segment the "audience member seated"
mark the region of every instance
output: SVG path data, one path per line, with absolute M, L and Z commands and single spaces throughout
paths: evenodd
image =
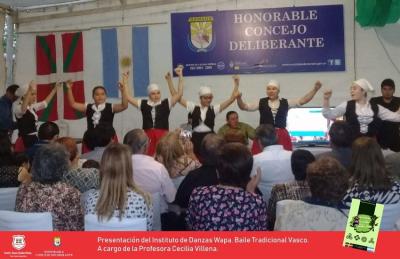
M 108 221 L 113 217 L 117 217 L 121 220 L 123 218 L 147 218 L 147 230 L 151 230 L 153 222 L 153 213 L 150 195 L 140 190 L 133 179 L 132 171 L 131 152 L 128 146 L 116 143 L 112 143 L 105 150 L 101 162 L 101 167 L 100 174 L 101 182 L 100 189 L 95 191 L 89 192 L 85 202 L 85 214 L 97 214 L 99 221 Z
M 48 121 L 40 125 L 38 132 L 38 141 L 35 143 L 24 152 L 29 156 L 31 162 L 33 159 L 38 148 L 42 146 L 53 142 L 58 138 L 59 134 L 59 128 L 57 124 L 53 122 Z
M 20 183 L 18 181 L 18 169 L 12 149 L 12 146 L 7 132 L 0 132 L 0 188 L 11 187 L 18 187 Z
M 12 106 L 13 102 L 16 101 L 18 97 L 15 93 L 19 87 L 18 85 L 14 84 L 9 86 L 8 86 L 4 95 L 0 97 L 0 133 L 4 133 L 8 135 L 10 139 L 14 130 L 17 126 L 15 122 L 13 121 Z
M 192 192 L 196 187 L 205 186 L 218 185 L 217 173 L 216 172 L 217 158 L 222 147 L 225 143 L 223 138 L 213 133 L 209 133 L 211 134 L 206 135 L 201 144 L 201 149 L 200 153 L 203 160 L 202 166 L 188 173 L 188 174 L 182 182 L 179 187 L 177 193 L 176 198 L 174 203 L 178 205 L 183 209 L 188 208 L 189 200 L 190 196 Z
M 111 126 L 104 124 L 99 124 L 93 129 L 89 129 L 90 133 L 87 135 L 90 136 L 87 140 L 88 141 L 88 145 L 92 151 L 86 153 L 81 156 L 82 159 L 91 160 L 89 159 L 99 162 L 101 161 L 102 155 L 107 145 L 111 143 L 113 140 L 114 134 L 114 130 Z
M 254 162 L 252 171 L 252 175 L 255 175 L 258 168 L 261 168 L 261 181 L 258 187 L 259 187 L 263 195 L 264 200 L 269 201 L 270 196 L 273 185 L 293 181 L 294 178 L 291 167 L 291 158 L 292 152 L 284 149 L 282 145 L 277 144 L 278 140 L 274 126 L 270 124 L 261 124 L 256 130 L 256 137 L 259 144 L 263 149 L 261 153 L 254 155 Z
M 74 139 L 69 137 L 64 137 L 57 140 L 58 143 L 62 144 L 66 148 L 69 153 L 70 166 L 68 171 L 63 175 L 63 181 L 78 189 L 82 193 L 83 193 L 91 189 L 97 189 L 100 185 L 99 173 L 98 169 L 92 168 L 79 168 L 78 165 L 79 158 L 78 149 L 77 145 Z
M 99 162 L 95 161 L 96 160 L 88 159 L 90 160 L 86 160 L 83 164 L 82 162 L 82 168 L 92 168 L 100 170 L 98 169 L 100 169 L 100 165 Z
M 192 134 L 192 113 L 189 112 L 188 114 L 187 121 L 186 123 L 180 124 L 179 128 L 180 128 L 183 133 L 186 137 L 191 138 Z
M 30 159 L 28 155 L 24 153 L 19 153 L 15 155 L 15 159 L 16 163 L 19 168 L 18 171 L 18 181 L 21 183 L 29 184 L 32 180 L 32 176 L 30 173 Z
M 348 187 L 348 173 L 338 160 L 329 156 L 325 156 L 312 163 L 308 166 L 306 180 L 310 188 L 311 194 L 311 198 L 307 198 L 303 201 L 297 200 L 282 200 L 277 203 L 276 215 L 275 230 L 286 231 L 294 230 L 297 231 L 307 231 L 316 230 L 325 231 L 344 230 L 347 223 L 347 217 L 344 206 L 341 206 L 341 200 Z
M 307 150 L 298 149 L 298 150 L 293 151 L 291 158 L 291 167 L 296 181 L 280 184 L 274 185 L 271 192 L 271 196 L 269 200 L 267 213 L 268 217 L 268 229 L 273 230 L 275 222 L 276 214 L 276 202 L 283 200 L 302 200 L 307 197 L 310 197 L 311 195 L 310 189 L 306 181 L 306 172 L 308 164 L 309 164 L 315 161 L 315 158 L 311 152 Z
M 350 167 L 351 161 L 352 152 L 351 147 L 353 141 L 353 137 L 352 128 L 347 122 L 343 121 L 335 121 L 331 126 L 328 133 L 330 139 L 331 151 L 323 153 L 317 155 L 317 158 L 324 156 L 331 156 L 338 160 L 344 167 L 348 169 Z
M 232 129 L 228 129 L 225 133 L 224 135 L 224 139 L 226 142 L 227 143 L 241 143 L 246 145 L 247 140 L 244 135 L 240 132 Z
M 248 145 L 248 139 L 254 140 L 255 136 L 255 129 L 249 125 L 245 123 L 239 121 L 238 113 L 234 111 L 229 111 L 226 115 L 226 121 L 227 123 L 218 130 L 218 135 L 222 136 L 228 142 L 240 142 L 245 144 Z
M 192 156 L 185 154 L 184 149 L 179 138 L 179 132 L 171 132 L 161 138 L 156 147 L 156 160 L 164 165 L 168 172 L 170 177 L 174 183 L 176 188 L 178 188 L 180 183 L 187 174 L 191 171 L 201 166 L 200 162 L 197 159 L 193 152 L 193 145 L 188 138 L 183 145 L 187 145 L 191 146 Z
M 123 142 L 131 148 L 132 154 L 133 177 L 135 182 L 139 188 L 153 195 L 158 194 L 163 198 L 160 202 L 160 214 L 166 212 L 168 207 L 167 204 L 174 201 L 176 193 L 176 189 L 172 181 L 169 176 L 168 172 L 164 165 L 158 162 L 152 157 L 147 155 L 149 140 L 144 130 L 140 129 L 135 129 L 128 132 L 125 136 Z
M 400 218 L 396 221 L 395 226 L 395 230 L 400 231 Z
M 69 184 L 62 182 L 62 175 L 67 172 L 69 164 L 68 158 L 69 154 L 63 146 L 57 143 L 50 144 L 41 146 L 36 152 L 32 166 L 32 182 L 29 184 L 21 184 L 17 193 L 16 204 L 16 211 L 21 212 L 51 212 L 53 217 L 53 229 L 56 231 L 64 231 L 83 230 L 84 216 L 80 200 L 80 192 Z
M 395 122 L 382 121 L 376 136 L 378 142 L 383 150 L 389 149 L 395 152 L 400 152 L 400 132 L 399 128 L 400 124 Z M 381 96 L 377 96 L 370 99 L 370 103 L 375 105 L 379 105 L 391 111 L 396 112 L 400 109 L 400 97 L 394 96 L 395 90 L 395 82 L 389 78 L 385 78 L 381 83 Z
M 256 194 L 256 188 L 261 176 L 260 170 L 253 179 L 250 179 L 250 175 L 253 165 L 253 158 L 251 152 L 244 144 L 238 143 L 229 143 L 223 146 L 217 164 L 218 180 L 219 184 L 217 185 L 199 187 L 195 188 L 190 197 L 187 218 L 187 222 L 190 229 L 204 231 L 208 230 L 219 231 L 237 231 L 242 230 L 246 231 L 263 230 L 267 230 L 267 223 L 266 204 L 261 195 Z
M 394 229 L 394 223 L 398 218 L 400 214 L 400 183 L 394 179 L 386 169 L 382 151 L 376 139 L 367 137 L 360 137 L 353 142 L 352 149 L 353 155 L 350 170 L 350 187 L 347 191 L 343 199 L 345 205 L 350 206 L 353 198 L 355 198 L 376 203 L 384 204 L 384 210 L 381 229 Z M 390 218 L 388 213 L 384 212 L 392 205 L 397 205 L 398 213 L 393 214 L 394 218 Z

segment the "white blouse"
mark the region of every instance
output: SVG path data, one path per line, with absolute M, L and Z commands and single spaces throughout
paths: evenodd
M 201 133 L 204 132 L 209 132 L 213 130 L 208 127 L 208 126 L 204 124 L 204 120 L 206 119 L 206 114 L 208 110 L 209 106 L 203 107 L 201 104 L 196 105 L 198 106 L 200 107 L 200 113 L 201 121 L 199 125 L 195 128 L 192 130 L 195 132 Z M 192 102 L 188 101 L 187 104 L 187 111 L 191 113 L 195 110 L 196 104 Z M 216 104 L 218 105 L 211 105 L 211 107 L 213 107 L 215 115 L 219 114 L 221 112 L 220 109 L 220 104 Z
M 153 124 L 153 125 L 155 124 L 155 120 L 156 114 L 155 108 L 158 104 L 159 106 L 163 100 L 160 99 L 158 102 L 154 102 L 149 99 L 147 99 L 147 104 L 152 107 L 151 113 Z M 170 98 L 166 98 L 168 99 L 168 103 L 170 110 L 173 106 Z M 141 105 L 143 99 L 140 99 L 136 102 L 138 102 L 138 109 L 140 109 Z
M 270 107 L 274 120 L 280 106 L 280 104 L 281 98 L 274 100 L 268 100 L 268 106 Z M 255 102 L 251 103 L 245 103 L 245 110 L 250 111 L 255 111 L 259 109 L 259 102 L 255 103 Z M 287 99 L 289 108 L 297 107 L 301 106 L 299 102 L 300 102 L 300 99 Z
M 283 231 L 341 231 L 345 229 L 347 222 L 347 215 L 348 211 L 344 211 L 342 212 L 335 208 L 311 204 L 298 200 L 282 200 L 277 203 L 276 220 L 274 230 Z
M 279 107 L 281 98 L 274 100 L 268 100 L 268 104 L 272 111 L 277 110 Z M 259 100 L 258 102 L 246 103 L 245 102 L 246 110 L 249 111 L 254 111 L 259 109 Z M 297 107 L 301 105 L 299 103 L 300 99 L 289 99 L 287 100 L 288 102 L 289 108 Z
M 356 108 L 355 112 L 358 118 L 360 126 L 360 133 L 364 134 L 368 132 L 368 126 L 373 120 L 373 115 L 374 117 L 373 111 L 369 102 L 363 105 L 356 102 Z M 328 119 L 335 119 L 345 114 L 347 106 L 347 101 L 342 103 L 336 107 L 332 109 L 324 107 L 322 111 L 323 116 Z M 377 117 L 383 120 L 387 121 L 396 122 L 400 122 L 400 113 L 390 111 L 382 106 L 378 104 L 378 112 Z
M 31 105 L 29 105 L 27 106 L 27 110 L 29 110 L 34 116 L 36 121 L 37 119 L 38 121 L 38 115 L 37 117 L 36 111 L 38 111 L 47 108 L 47 104 L 48 105 L 46 101 L 40 101 L 42 102 L 37 102 Z M 26 113 L 22 112 L 22 100 L 18 101 L 18 100 L 13 103 L 13 112 L 14 116 L 13 117 L 14 121 L 16 121 L 16 118 L 22 118 L 22 116 Z
M 148 231 L 152 230 L 153 218 L 153 209 L 152 205 L 148 206 L 146 205 L 145 200 L 141 195 L 131 190 L 128 190 L 127 195 L 127 201 L 125 205 L 125 213 L 122 218 L 147 218 L 147 229 Z M 100 194 L 99 190 L 92 190 L 87 193 L 85 203 L 85 214 L 96 214 L 96 207 Z M 113 216 L 118 217 L 120 212 L 119 210 L 115 210 Z

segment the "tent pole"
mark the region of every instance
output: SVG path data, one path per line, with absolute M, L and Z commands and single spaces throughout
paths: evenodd
M 14 72 L 13 74 L 14 66 L 14 45 L 13 47 L 14 39 L 14 27 L 13 16 L 11 15 L 6 15 L 7 33 L 7 38 L 6 51 L 7 55 L 6 62 L 6 69 L 7 73 L 6 78 L 6 86 L 10 85 L 14 83 Z

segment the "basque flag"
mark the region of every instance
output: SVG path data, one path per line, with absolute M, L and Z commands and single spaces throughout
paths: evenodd
M 38 101 L 44 100 L 51 91 L 57 81 L 64 82 L 71 79 L 74 83 L 73 92 L 76 102 L 85 102 L 84 92 L 83 69 L 83 41 L 82 32 L 74 32 L 72 33 L 56 33 L 48 35 L 44 35 L 36 36 L 36 66 L 37 74 L 36 78 L 37 84 L 37 97 Z M 53 121 L 59 119 L 58 113 L 60 108 L 61 116 L 65 119 L 73 120 L 82 118 L 85 114 L 78 112 L 71 107 L 67 99 L 66 89 L 64 89 L 64 97 L 59 108 L 56 94 L 49 103 L 47 108 L 38 112 L 39 121 Z

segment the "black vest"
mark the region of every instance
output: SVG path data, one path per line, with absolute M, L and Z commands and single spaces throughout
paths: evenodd
M 374 137 L 376 136 L 379 129 L 382 123 L 382 121 L 378 116 L 378 111 L 379 109 L 377 104 L 375 103 L 370 103 L 372 111 L 373 111 L 373 118 L 372 122 L 368 125 L 368 132 L 364 134 L 360 133 L 360 124 L 358 120 L 358 117 L 355 111 L 356 109 L 356 102 L 353 100 L 347 102 L 346 113 L 345 111 L 344 117 L 346 121 L 353 129 L 353 134 L 355 134 L 355 137 L 362 135 L 363 135 Z
M 273 115 L 271 109 L 268 104 L 268 102 L 269 98 L 267 97 L 265 98 L 261 98 L 259 102 L 260 122 L 260 124 L 271 124 L 278 128 L 285 128 L 286 126 L 286 121 L 289 108 L 288 102 L 285 98 L 280 99 L 280 104 L 274 121 Z
M 106 124 L 111 126 L 112 128 L 113 126 L 113 122 L 114 114 L 112 111 L 112 104 L 107 102 L 105 107 L 101 112 L 101 117 L 99 121 L 99 124 Z M 95 112 L 92 108 L 92 105 L 94 104 L 88 104 L 86 108 L 86 112 L 87 124 L 88 130 L 93 129 L 94 129 L 94 125 L 93 122 L 92 117 Z
M 209 127 L 213 132 L 214 130 L 215 118 L 215 114 L 214 110 L 212 106 L 209 106 L 207 111 L 206 113 L 206 117 L 204 121 L 204 124 Z M 192 127 L 193 129 L 199 125 L 202 120 L 201 119 L 201 115 L 200 106 L 198 106 L 196 105 L 192 113 Z
M 143 121 L 142 128 L 145 129 L 150 129 L 152 128 L 169 130 L 169 116 L 170 112 L 169 103 L 168 99 L 164 99 L 160 104 L 155 106 L 155 119 L 153 124 L 153 121 L 151 112 L 153 108 L 152 106 L 148 105 L 148 100 L 142 100 L 141 103 L 140 109 L 142 113 Z
M 37 130 L 36 124 L 37 122 L 34 115 L 27 109 L 23 116 L 20 118 L 16 118 L 17 122 L 17 127 L 19 132 L 19 136 L 28 135 L 28 134 L 36 132 Z
M 399 129 L 400 123 L 387 121 L 382 121 L 382 125 L 378 132 L 377 139 L 382 148 L 389 148 L 396 152 L 400 152 L 400 133 Z M 370 104 L 375 103 L 384 107 L 391 111 L 395 112 L 399 109 L 400 105 L 400 97 L 393 97 L 390 103 L 386 103 L 382 97 L 375 97 L 370 99 Z

